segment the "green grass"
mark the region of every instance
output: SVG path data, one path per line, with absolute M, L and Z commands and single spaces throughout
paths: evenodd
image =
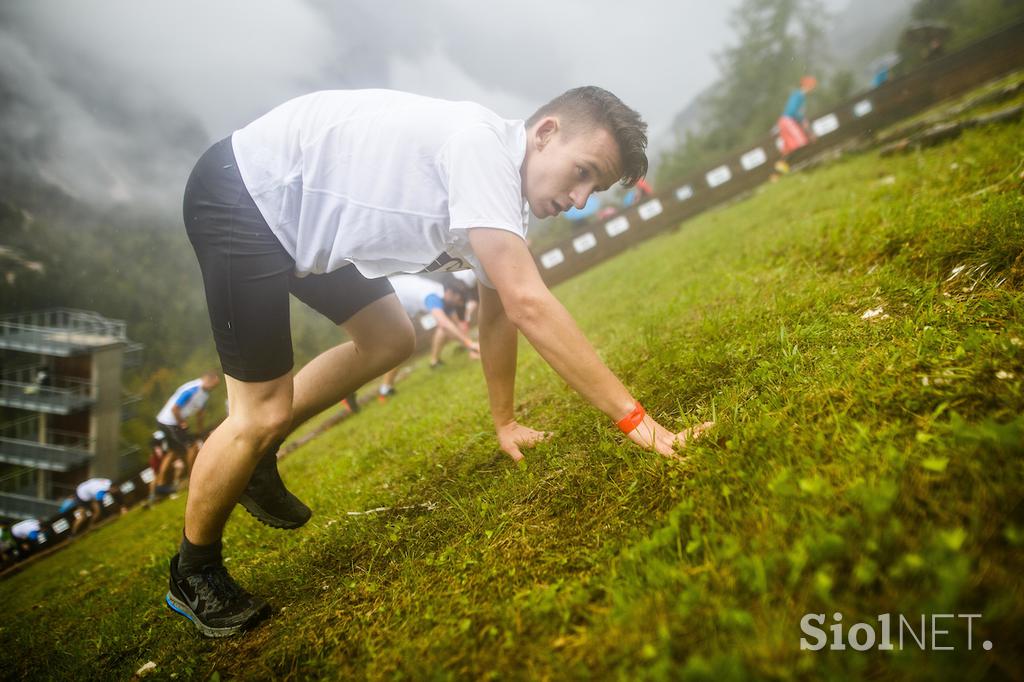
M 180 535 L 183 499 L 131 513 L 1 584 L 0 678 L 126 679 L 151 659 L 160 678 L 335 679 L 469 678 L 724 679 L 973 678 L 1020 675 L 1022 642 L 1024 378 L 1024 125 L 970 130 L 948 145 L 884 161 L 872 153 L 765 187 L 750 200 L 702 216 L 560 286 L 556 291 L 607 361 L 652 413 L 674 428 L 714 417 L 719 426 L 679 464 L 628 447 L 607 419 L 580 401 L 525 344 L 520 357 L 517 410 L 525 423 L 558 432 L 517 467 L 495 447 L 480 368 L 457 355 L 442 372 L 415 371 L 392 403 L 374 406 L 298 450 L 281 464 L 286 480 L 316 511 L 308 527 L 293 533 L 273 532 L 237 511 L 226 535 L 228 565 L 239 580 L 269 598 L 279 612 L 242 639 L 206 641 L 162 605 L 167 561 Z M 975 613 L 974 651 L 966 652 L 964 620 L 951 625 L 952 652 L 800 652 L 800 618 L 807 612 L 836 612 L 849 624 L 883 614 Z M 355 517 L 345 512 L 423 502 L 435 507 Z

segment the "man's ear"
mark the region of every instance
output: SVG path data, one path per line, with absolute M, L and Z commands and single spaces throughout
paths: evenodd
M 542 150 L 553 138 L 560 128 L 559 120 L 553 116 L 543 117 L 537 125 L 535 129 L 534 136 L 535 144 L 538 151 Z

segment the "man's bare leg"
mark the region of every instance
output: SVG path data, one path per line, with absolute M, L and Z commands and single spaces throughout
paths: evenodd
M 436 330 L 432 338 L 430 362 L 431 366 L 436 365 L 440 360 L 440 356 L 444 346 L 450 338 L 454 339 L 455 337 L 451 336 L 447 330 L 439 326 Z
M 80 506 L 75 509 L 72 530 L 72 535 L 77 535 L 82 526 L 86 521 L 86 513 L 83 507 Z
M 382 375 L 379 391 L 381 398 L 391 394 L 395 382 L 401 366 L 399 365 Z
M 251 470 L 249 479 L 236 498 L 247 511 L 265 525 L 282 529 L 294 529 L 306 524 L 312 513 L 309 507 L 287 489 L 277 470 L 276 455 L 285 436 L 311 417 L 337 403 L 367 381 L 386 369 L 400 363 L 411 351 L 415 341 L 411 325 L 394 295 L 390 295 L 370 304 L 343 325 L 353 340 L 323 352 L 304 367 L 292 380 L 292 397 L 287 428 L 280 432 L 276 440 L 265 443 Z M 230 413 L 233 417 L 237 410 L 232 402 Z
M 209 545 L 219 541 L 227 518 L 245 487 L 260 456 L 276 441 L 286 435 L 292 420 L 293 385 L 291 374 L 266 382 L 245 382 L 226 376 L 230 415 L 211 433 L 198 454 L 191 472 L 185 520 L 185 536 L 193 545 Z
M 198 455 L 200 448 L 199 444 L 194 441 L 186 447 L 186 465 L 188 474 L 190 477 L 194 468 L 196 459 Z
M 173 451 L 169 451 L 164 456 L 160 463 L 159 469 L 158 473 L 153 482 L 156 486 L 162 486 L 167 484 L 170 470 L 174 462 L 177 458 Z
M 393 368 L 396 374 L 398 366 L 414 351 L 415 335 L 411 322 L 395 296 L 391 294 L 375 301 L 358 312 L 342 326 L 352 340 L 328 350 L 316 357 L 299 371 L 294 380 L 293 418 L 290 431 L 325 409 L 330 407 L 372 379 Z

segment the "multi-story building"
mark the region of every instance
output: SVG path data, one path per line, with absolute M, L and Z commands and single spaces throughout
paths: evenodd
M 124 321 L 107 319 L 94 312 L 70 309 L 52 309 L 0 317 L 0 518 L 47 518 L 58 510 L 61 498 L 73 494 L 75 486 L 86 478 L 100 476 L 117 480 L 135 463 L 137 448 L 122 444 L 121 426 L 135 398 L 126 396 L 121 385 L 125 367 L 137 364 L 142 347 L 128 340 Z

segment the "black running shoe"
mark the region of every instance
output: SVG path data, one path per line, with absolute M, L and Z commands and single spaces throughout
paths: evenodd
M 310 519 L 312 512 L 308 506 L 287 490 L 277 470 L 277 448 L 272 448 L 258 463 L 239 502 L 251 515 L 264 524 L 278 529 L 294 529 L 303 525 Z
M 270 605 L 264 600 L 249 594 L 234 581 L 223 566 L 205 568 L 201 574 L 190 576 L 183 576 L 178 573 L 179 556 L 175 554 L 170 563 L 169 590 L 165 597 L 165 602 L 169 608 L 189 619 L 205 637 L 225 637 L 234 635 L 252 626 L 270 614 Z

